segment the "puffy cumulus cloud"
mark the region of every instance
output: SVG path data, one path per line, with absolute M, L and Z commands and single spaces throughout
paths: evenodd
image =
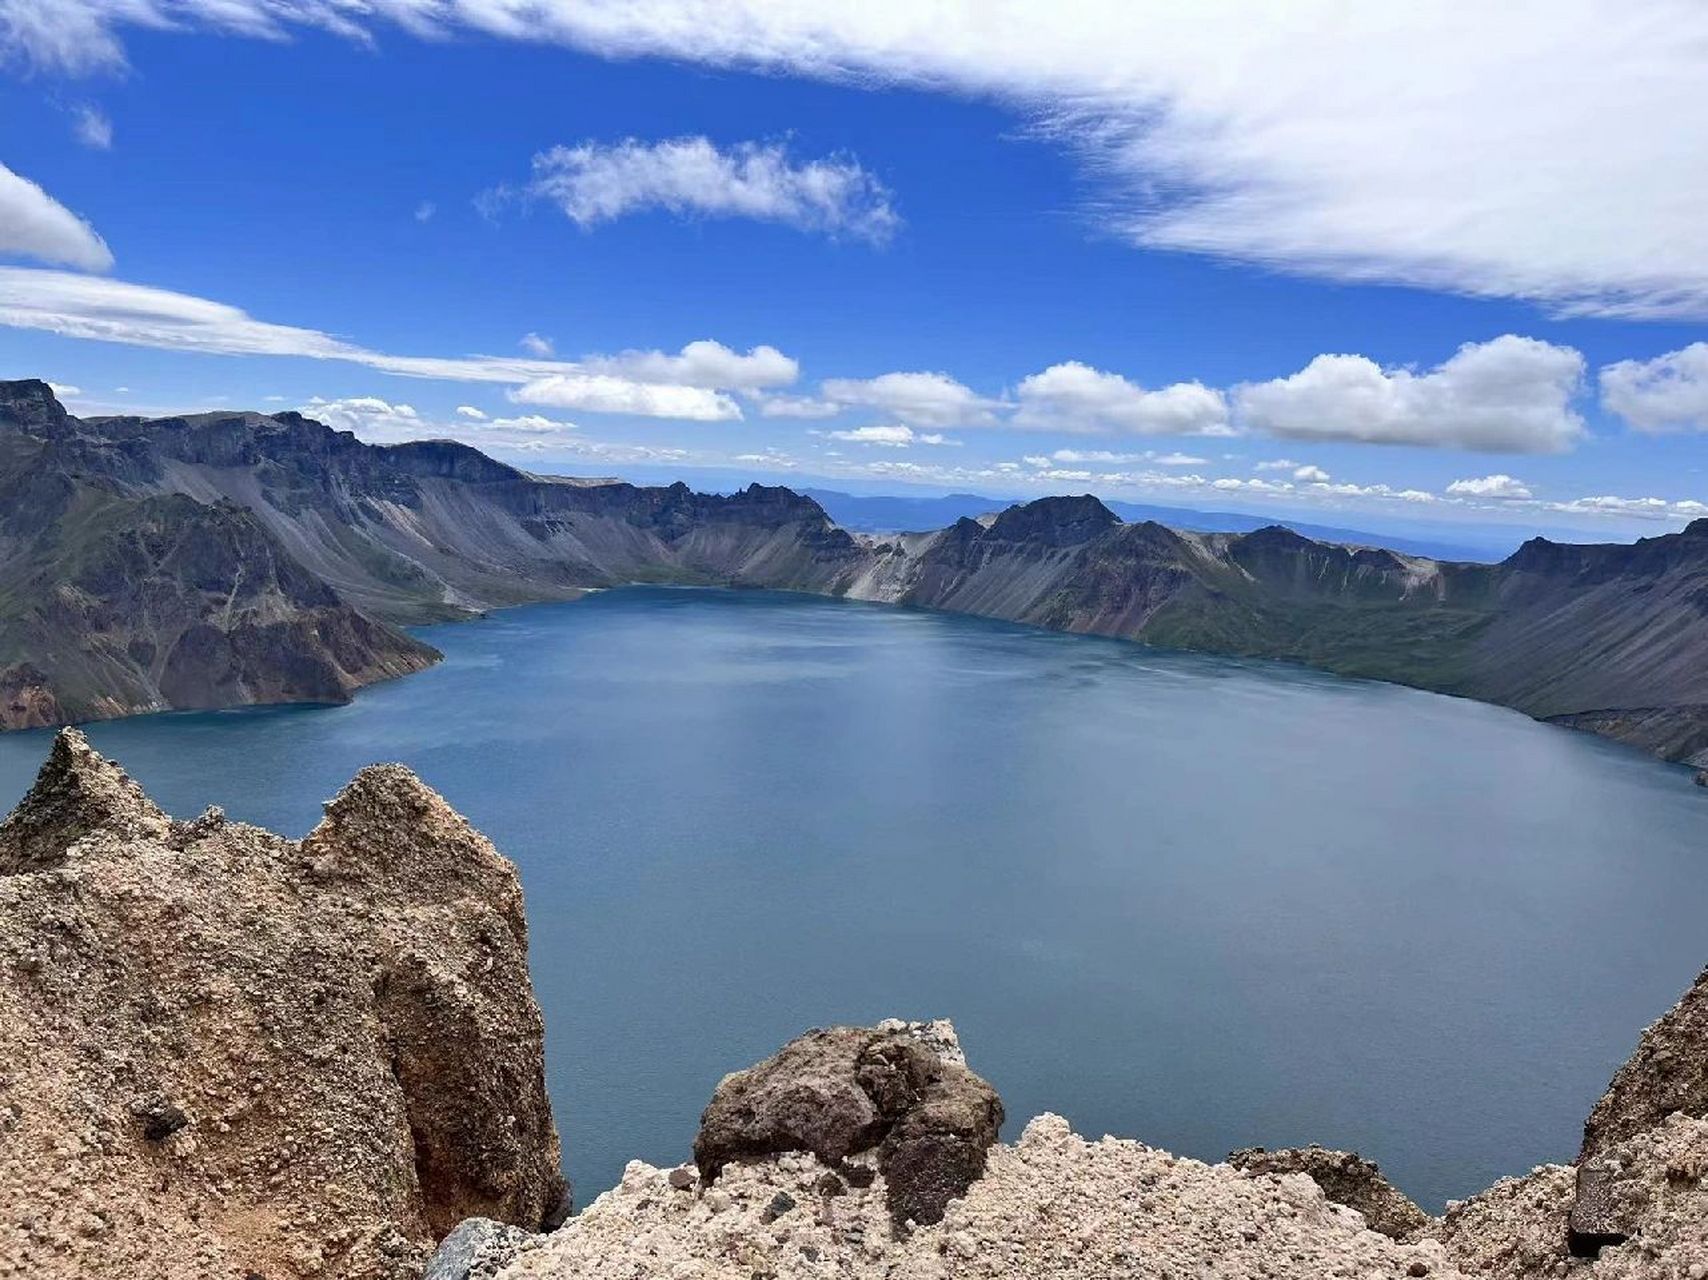
M 0 163 L 0 254 L 20 256 L 88 271 L 106 271 L 113 265 L 112 253 L 90 225 L 46 193 L 40 186 Z
M 732 397 L 714 388 L 648 381 L 594 369 L 638 368 L 641 373 L 666 373 L 677 367 L 697 366 L 703 373 L 713 362 L 688 354 L 698 343 L 673 356 L 637 351 L 579 362 L 490 356 L 422 357 L 375 352 L 314 329 L 259 321 L 233 306 L 185 294 L 101 277 L 32 268 L 0 267 L 0 325 L 164 350 L 226 355 L 263 355 L 343 361 L 404 377 L 512 385 L 515 402 L 580 410 L 705 421 L 740 419 L 742 410 Z M 704 344 L 729 357 L 729 372 L 749 379 L 774 375 L 787 358 L 764 346 L 742 357 L 715 343 Z
M 1074 360 L 1058 364 L 1023 379 L 1015 390 L 1018 407 L 1013 419 L 1017 427 L 1075 432 L 1121 432 L 1144 435 L 1224 435 L 1229 433 L 1227 406 L 1223 393 L 1196 382 L 1177 383 L 1157 390 L 1146 390 L 1119 374 L 1102 371 Z
M 704 339 L 690 342 L 674 355 L 658 351 L 631 350 L 612 356 L 592 356 L 582 360 L 588 369 L 642 381 L 739 390 L 759 390 L 792 384 L 800 374 L 798 362 L 771 345 L 759 345 L 742 354 L 714 340 Z
M 866 426 L 852 429 L 826 432 L 827 438 L 839 441 L 894 448 L 905 448 L 915 444 L 934 446 L 956 445 L 960 443 L 940 433 L 919 432 L 903 424 Z
M 1234 390 L 1238 419 L 1246 426 L 1282 437 L 1450 448 L 1492 452 L 1549 453 L 1570 450 L 1586 432 L 1582 418 L 1570 407 L 1583 379 L 1584 360 L 1577 350 L 1509 334 L 1484 343 L 1466 343 L 1449 359 L 1428 372 L 1383 368 L 1364 356 L 1320 354 L 1298 373 L 1266 382 L 1244 384 Z
M 49 381 L 48 386 L 55 396 L 62 400 L 82 396 L 82 389 L 75 385 Z M 117 388 L 121 392 L 127 390 L 126 388 Z
M 527 194 L 554 202 L 568 218 L 586 230 L 640 211 L 663 210 L 679 216 L 742 218 L 782 224 L 799 230 L 849 236 L 878 244 L 888 241 L 900 224 L 888 188 L 850 156 L 834 156 L 797 163 L 781 143 L 742 142 L 722 148 L 700 135 L 652 142 L 631 138 L 614 144 L 589 142 L 553 148 L 536 156 Z
M 639 382 L 609 374 L 577 373 L 551 375 L 531 381 L 506 393 L 516 403 L 573 409 L 588 412 L 700 421 L 724 421 L 741 419 L 740 406 L 728 395 L 706 388 Z
M 488 414 L 476 407 L 468 405 L 458 405 L 455 411 L 458 416 L 476 421 L 484 421 L 488 419 Z
M 843 407 L 857 406 L 875 408 L 915 426 L 939 428 L 981 426 L 995 422 L 994 404 L 943 372 L 894 372 L 867 379 L 826 379 L 821 385 L 821 394 L 828 401 Z
M 359 396 L 334 399 L 313 397 L 299 408 L 303 414 L 334 428 L 353 432 L 363 439 L 372 442 L 392 442 L 432 437 L 434 433 L 412 405 L 405 403 L 394 403 L 378 397 Z
M 1292 483 L 1285 481 L 1271 481 L 1258 478 L 1245 479 L 1230 477 L 1223 477 L 1209 482 L 1209 487 L 1215 490 L 1225 492 L 1246 492 L 1262 494 L 1280 494 L 1293 492 L 1295 487 Z
M 1427 491 L 1411 488 L 1396 488 L 1383 483 L 1367 485 L 1322 481 L 1314 481 L 1307 485 L 1308 490 L 1319 494 L 1340 497 L 1350 497 L 1392 499 L 1413 503 L 1431 503 L 1437 500 L 1435 495 Z
M 1699 342 L 1649 360 L 1623 360 L 1603 367 L 1598 374 L 1602 407 L 1642 431 L 1708 430 L 1708 343 Z
M 1476 478 L 1457 479 L 1448 485 L 1446 491 L 1451 496 L 1485 499 L 1514 500 L 1530 499 L 1533 495 L 1529 487 L 1519 479 L 1502 473 Z
M 531 331 L 521 338 L 518 344 L 524 352 L 531 356 L 544 359 L 552 357 L 555 353 L 555 345 L 552 339 Z
M 1331 480 L 1330 474 L 1318 466 L 1306 464 L 1295 468 L 1292 473 L 1294 479 L 1303 482 L 1325 483 Z
M 1708 312 L 1708 173 L 1696 160 L 1708 147 L 1708 114 L 1700 108 L 1708 8 L 1685 0 L 1552 0 L 1542 21 L 1533 5 L 1351 5 L 1335 0 L 1255 6 L 1247 0 L 1080 0 L 1076 3 L 874 0 L 836 6 L 795 0 L 407 0 L 362 4 L 307 0 L 7 0 L 0 7 L 0 40 L 16 59 L 74 71 L 123 64 L 122 29 L 212 30 L 273 39 L 309 26 L 367 39 L 384 23 L 425 38 L 458 35 L 559 44 L 614 58 L 655 56 L 706 66 L 965 94 L 1015 104 L 1042 134 L 1070 147 L 1100 184 L 1092 215 L 1132 241 L 1341 280 L 1396 282 L 1474 294 L 1534 298 L 1557 310 L 1608 315 L 1701 316 Z M 587 217 L 606 206 L 590 195 Z

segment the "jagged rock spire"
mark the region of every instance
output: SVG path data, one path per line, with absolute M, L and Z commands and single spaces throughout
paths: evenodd
M 0 875 L 47 869 L 62 862 L 69 848 L 87 835 L 101 831 L 132 839 L 165 838 L 171 825 L 168 817 L 124 770 L 95 751 L 81 732 L 70 727 L 59 732 L 31 790 L 0 826 Z

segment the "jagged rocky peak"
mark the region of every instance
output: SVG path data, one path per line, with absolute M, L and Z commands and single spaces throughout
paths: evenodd
M 160 840 L 166 838 L 170 821 L 127 773 L 95 751 L 81 732 L 69 727 L 56 735 L 47 760 L 30 791 L 0 826 L 0 875 L 45 869 L 60 864 L 73 845 L 92 832 L 103 832 L 125 840 Z
M 1120 519 L 1092 494 L 1072 496 L 1051 496 L 1012 506 L 1001 512 L 989 528 L 989 535 L 1005 540 L 1032 541 L 1056 547 L 1075 545 L 1088 541 L 1121 523 Z
M 58 434 L 68 428 L 71 420 L 49 384 L 39 379 L 0 381 L 0 424 L 10 424 L 33 434 Z
M 0 876 L 0 1099 L 0 1271 L 51 1279 L 157 1276 L 165 1280 L 415 1279 L 436 1242 L 465 1217 L 480 1216 L 535 1231 L 560 1223 L 569 1204 L 543 1071 L 543 1029 L 530 984 L 516 871 L 437 794 L 401 765 L 365 769 L 328 807 L 327 819 L 301 844 L 210 812 L 191 822 L 171 822 L 121 770 L 70 730 L 60 736 L 34 790 L 0 830 L 11 874 Z

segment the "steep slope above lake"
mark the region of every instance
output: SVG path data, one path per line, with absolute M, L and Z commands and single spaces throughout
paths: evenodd
M 418 669 L 434 655 L 394 627 L 635 582 L 771 587 L 940 609 L 1217 653 L 1270 657 L 1492 701 L 1697 764 L 1708 757 L 1708 521 L 1631 545 L 1575 546 L 1534 539 L 1499 565 L 1460 563 L 1312 540 L 1277 525 L 1242 534 L 1181 532 L 1153 522 L 1126 524 L 1093 496 L 1045 498 L 929 533 L 858 537 L 836 526 L 815 502 L 785 488 L 754 485 L 733 495 L 529 475 L 452 441 L 373 446 L 296 414 L 214 413 L 159 419 L 69 417 L 41 381 L 0 382 L 0 726 L 18 727 L 176 707 L 345 698 L 360 684 Z

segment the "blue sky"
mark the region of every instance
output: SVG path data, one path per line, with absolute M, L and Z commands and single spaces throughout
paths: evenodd
M 1667 530 L 1708 511 L 1708 246 L 1699 158 L 1708 125 L 1686 27 L 1705 21 L 1693 6 L 1560 0 L 1545 32 L 1442 2 L 1373 30 L 1356 6 L 1305 0 L 1282 15 L 1207 1 L 1194 25 L 1162 5 L 1013 5 L 999 22 L 975 5 L 874 3 L 856 15 L 815 5 L 392 0 L 386 18 L 330 3 L 11 0 L 0 8 L 0 325 L 4 375 L 49 377 L 78 413 L 296 407 L 376 441 L 451 434 L 536 470 L 727 483 L 739 477 L 901 493 L 913 486 L 1014 496 L 1066 491 L 1383 527 L 1499 523 L 1618 538 Z

